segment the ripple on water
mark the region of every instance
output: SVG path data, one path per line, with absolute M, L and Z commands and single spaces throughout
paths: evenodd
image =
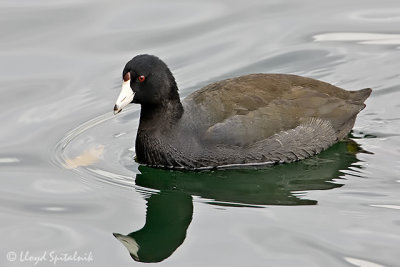
M 0 164 L 4 164 L 17 163 L 21 161 L 17 158 L 11 157 L 3 157 L 1 158 L 0 159 Z
M 400 205 L 376 205 L 378 204 L 374 205 L 374 204 L 369 206 L 373 207 L 384 208 L 390 209 L 399 210 L 400 210 Z
M 390 9 L 382 9 L 364 10 L 352 13 L 350 16 L 352 19 L 357 20 L 376 22 L 393 22 L 400 21 L 400 9 L 392 8 Z
M 56 251 L 66 251 L 71 250 L 73 251 L 80 247 L 87 242 L 86 237 L 77 232 L 73 228 L 62 225 L 58 223 L 57 224 L 48 222 L 45 223 L 41 222 L 35 222 L 30 220 L 28 221 L 21 221 L 10 226 L 0 229 L 1 236 L 6 240 L 18 240 L 18 247 L 9 247 L 10 250 L 21 251 L 28 250 L 33 253 L 38 252 L 43 254 L 43 247 L 37 245 L 40 244 L 51 244 L 51 247 L 47 248 Z
M 326 33 L 318 34 L 313 36 L 314 41 L 319 42 L 333 41 L 340 42 L 354 42 L 359 44 L 368 45 L 400 45 L 400 34 L 380 33 L 355 32 L 333 32 L 331 33 Z
M 100 32 L 92 32 L 86 36 L 81 43 L 82 47 L 92 51 L 110 52 L 112 48 L 116 52 L 138 50 L 146 49 L 147 51 L 168 46 L 174 47 L 187 41 L 203 35 L 208 29 L 204 28 L 204 23 L 210 22 L 223 16 L 226 11 L 221 4 L 208 2 L 194 4 L 199 8 L 193 8 L 193 2 L 189 5 L 181 2 L 169 2 L 168 4 L 160 2 L 143 5 L 139 4 L 131 8 L 123 9 L 118 16 L 114 16 L 111 20 L 102 20 L 98 22 L 104 26 L 98 28 Z M 149 13 L 154 14 L 156 19 L 150 20 L 146 19 Z M 142 12 L 133 12 L 140 8 Z M 199 31 L 202 27 L 204 31 Z M 184 25 L 181 21 L 185 21 Z M 103 30 L 108 29 L 108 31 Z
M 52 160 L 55 164 L 81 174 L 84 178 L 93 179 L 97 179 L 102 182 L 119 186 L 126 186 L 131 187 L 135 184 L 133 175 L 137 172 L 137 164 L 133 161 L 134 151 L 127 150 L 133 145 L 136 132 L 135 124 L 138 121 L 133 118 L 138 117 L 137 107 L 133 106 L 128 108 L 116 117 L 110 112 L 94 118 L 80 125 L 66 134 L 56 145 Z M 131 132 L 126 130 L 131 128 Z
M 373 262 L 362 259 L 355 258 L 349 257 L 345 257 L 344 259 L 351 264 L 355 266 L 362 267 L 385 267 L 385 265 L 378 264 Z
M 37 43 L 44 45 L 42 41 L 46 37 L 55 41 L 65 40 L 68 35 L 64 34 L 72 29 L 75 33 L 78 29 L 82 30 L 84 28 L 76 25 L 81 25 L 86 24 L 90 13 L 92 9 L 92 5 L 88 3 L 82 4 L 82 1 L 61 1 L 54 4 L 49 0 L 47 4 L 40 3 L 36 3 L 41 1 L 31 1 L 34 5 L 25 0 L 23 5 L 14 5 L 16 1 L 10 2 L 8 9 L 3 6 L 0 12 L 0 33 L 5 37 L 0 44 L 3 52 L 11 49 L 15 49 L 15 46 L 28 46 Z
M 87 192 L 91 190 L 90 188 L 85 185 L 84 184 L 72 181 L 63 180 L 45 179 L 38 179 L 34 181 L 32 186 L 34 190 L 38 191 L 42 193 L 47 193 L 59 195 L 68 194 L 79 194 Z

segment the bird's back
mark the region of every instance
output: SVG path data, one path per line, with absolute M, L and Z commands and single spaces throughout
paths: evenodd
M 342 139 L 350 130 L 348 125 L 365 106 L 364 101 L 370 95 L 371 89 L 365 89 L 358 91 L 348 91 L 324 82 L 294 75 L 278 74 L 253 74 L 225 80 L 211 84 L 186 97 L 183 103 L 192 120 L 198 122 L 198 131 L 202 136 L 203 141 L 216 144 L 221 143 L 225 144 L 246 145 L 262 140 L 282 131 L 293 129 L 312 118 L 317 118 L 330 123 L 335 131 L 337 139 Z

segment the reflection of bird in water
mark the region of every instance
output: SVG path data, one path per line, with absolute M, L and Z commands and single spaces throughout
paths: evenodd
M 354 141 L 348 140 L 344 142 L 340 142 L 317 156 L 303 161 L 290 164 L 278 165 L 260 169 L 236 169 L 194 172 L 190 171 L 172 171 L 139 166 L 141 173 L 136 176 L 136 185 L 161 191 L 152 195 L 147 199 L 147 207 L 146 222 L 143 228 L 128 235 L 114 234 L 117 239 L 126 247 L 134 260 L 142 262 L 159 262 L 169 257 L 184 241 L 187 229 L 192 219 L 193 207 L 191 195 L 196 195 L 209 200 L 209 204 L 220 205 L 242 206 L 277 205 L 317 205 L 317 200 L 304 199 L 295 193 L 313 190 L 324 190 L 336 188 L 342 186 L 336 179 L 340 178 L 342 170 L 348 170 L 351 165 L 353 172 L 357 162 L 356 153 L 362 151 Z
M 114 233 L 114 235 L 128 250 L 131 256 L 135 261 L 146 262 L 159 262 L 170 256 L 183 242 L 186 236 L 186 231 L 192 219 L 193 209 L 192 199 L 188 194 L 177 192 L 159 192 L 161 193 L 151 195 L 148 199 L 147 205 L 146 222 L 143 228 L 128 235 L 123 235 Z
M 138 250 L 139 252 L 139 246 L 134 238 L 128 235 L 124 235 L 117 233 L 113 233 L 114 237 L 116 237 L 128 250 L 131 256 L 134 260 L 139 261 Z

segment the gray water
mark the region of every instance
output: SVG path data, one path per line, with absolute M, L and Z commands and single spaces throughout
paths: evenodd
M 379 1 L 167 1 L 28 1 L 2 0 L 0 4 L 0 141 L 0 210 L 0 266 L 130 266 L 148 261 L 158 261 L 160 266 L 399 266 L 400 228 L 400 4 L 397 0 Z M 120 89 L 122 68 L 129 59 L 140 53 L 156 54 L 168 64 L 176 78 L 183 97 L 211 82 L 248 73 L 291 73 L 319 79 L 350 90 L 372 87 L 374 91 L 359 115 L 352 134 L 352 141 L 342 142 L 318 156 L 303 162 L 257 169 L 214 171 L 192 173 L 155 170 L 134 163 L 134 141 L 138 124 L 139 106 L 131 106 L 116 116 L 112 115 L 112 109 Z M 113 233 L 134 236 L 140 247 L 136 262 Z

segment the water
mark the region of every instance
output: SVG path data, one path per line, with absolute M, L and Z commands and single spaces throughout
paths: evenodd
M 1 178 L 0 205 L 1 266 L 72 266 L 132 266 L 135 261 L 159 261 L 162 266 L 398 266 L 400 239 L 400 101 L 399 63 L 400 59 L 400 6 L 397 0 L 385 1 L 384 5 L 375 1 L 237 1 L 46 1 L 0 1 L 0 107 L 1 142 L 0 157 Z M 353 141 L 340 143 L 318 156 L 302 162 L 260 169 L 183 172 L 156 170 L 140 166 L 133 161 L 139 106 L 131 106 L 117 116 L 112 116 L 112 109 L 120 89 L 122 67 L 129 59 L 140 53 L 155 54 L 168 63 L 176 78 L 183 97 L 212 81 L 253 72 L 290 73 L 321 79 L 347 89 L 374 88 L 366 107 L 359 116 L 353 131 Z M 122 241 L 135 254 L 134 238 L 141 248 L 132 259 Z M 73 253 L 83 258 L 79 263 Z

